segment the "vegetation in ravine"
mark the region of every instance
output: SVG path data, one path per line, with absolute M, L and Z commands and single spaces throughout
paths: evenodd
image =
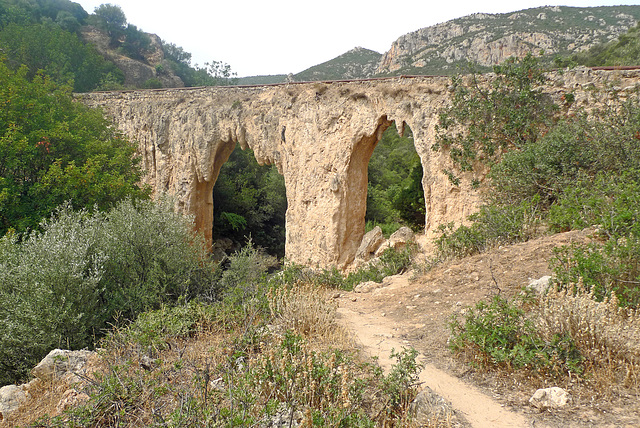
M 266 275 L 272 259 L 250 245 L 231 256 L 229 267 L 222 274 L 199 264 L 192 272 L 204 287 L 192 287 L 177 300 L 171 299 L 136 317 L 125 317 L 101 341 L 97 368 L 86 385 L 89 401 L 54 418 L 44 415 L 34 422 L 32 414 L 23 416 L 23 425 L 46 427 L 69 426 L 244 426 L 278 420 L 285 421 L 295 420 L 303 426 L 399 426 L 408 420 L 407 408 L 417 392 L 419 367 L 414 349 L 399 350 L 391 356 L 397 362 L 386 376 L 374 362 L 358 355 L 345 328 L 337 321 L 335 304 L 330 289 L 309 282 L 310 272 L 294 267 L 273 275 Z M 171 229 L 185 222 L 167 211 L 156 207 L 157 215 L 168 216 L 164 227 Z M 182 263 L 179 256 L 197 254 L 197 245 L 178 249 L 167 261 Z M 128 229 L 129 241 L 151 248 L 140 235 Z M 155 281 L 150 291 L 161 291 L 161 281 Z M 134 208 L 128 203 L 116 211 L 130 212 Z M 42 302 L 51 298 L 45 290 L 41 290 Z M 103 223 L 103 219 L 85 218 L 88 222 Z M 163 261 L 149 261 L 148 265 L 163 265 Z M 127 247 L 125 242 L 114 242 L 115 246 Z M 82 228 L 89 236 L 92 229 Z M 206 271 L 218 273 L 208 277 Z M 95 240 L 85 245 L 92 248 Z M 135 229 L 139 223 L 129 222 Z M 183 284 L 187 276 L 176 282 Z

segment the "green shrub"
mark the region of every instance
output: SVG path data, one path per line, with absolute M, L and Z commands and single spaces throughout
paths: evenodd
M 464 355 L 473 364 L 483 368 L 500 367 L 535 370 L 557 374 L 570 371 L 575 373 L 580 371 L 581 356 L 569 336 L 555 336 L 547 343 L 540 337 L 533 322 L 526 317 L 523 307 L 528 299 L 511 302 L 499 296 L 495 296 L 490 302 L 481 301 L 467 311 L 462 317 L 458 314 L 454 314 L 450 322 L 451 338 L 449 344 L 452 351 Z
M 453 99 L 451 106 L 441 109 L 437 130 L 436 143 L 432 146 L 432 150 L 447 150 L 458 171 L 473 171 L 475 165 L 478 161 L 487 165 L 497 160 L 503 152 L 514 149 L 521 150 L 535 143 L 553 123 L 557 108 L 553 102 L 541 92 L 540 86 L 546 79 L 536 57 L 529 54 L 523 59 L 510 58 L 501 65 L 493 67 L 496 75 L 485 88 L 475 80 L 471 86 L 464 85 L 460 77 L 454 78 L 452 84 Z M 457 184 L 460 180 L 455 171 L 446 171 L 452 181 Z
M 593 182 L 579 183 L 566 190 L 561 200 L 550 209 L 550 224 L 554 230 L 563 230 L 597 225 L 597 240 L 589 244 L 567 246 L 557 250 L 552 265 L 554 269 L 557 283 L 561 287 L 569 287 L 581 278 L 585 285 L 590 288 L 598 301 L 615 293 L 621 305 L 636 307 L 640 304 L 640 183 L 637 172 L 631 171 L 620 175 L 600 174 Z
M 488 204 L 481 206 L 479 212 L 468 217 L 473 223 L 469 226 L 462 225 L 457 228 L 454 223 L 439 226 L 438 231 L 441 235 L 434 241 L 440 258 L 463 257 L 483 252 L 490 247 L 502 244 L 510 244 L 520 242 L 524 242 L 537 235 L 541 219 L 541 214 L 539 204 L 540 198 L 536 196 L 529 200 L 522 200 L 518 205 Z
M 0 240 L 0 384 L 22 380 L 28 371 L 55 346 L 73 349 L 93 346 L 93 342 L 115 319 L 132 320 L 142 311 L 160 308 L 163 303 L 194 298 L 206 292 L 211 296 L 219 296 L 220 292 L 215 280 L 214 266 L 209 262 L 202 239 L 195 235 L 190 220 L 174 212 L 170 200 L 164 200 L 157 203 L 146 201 L 136 203 L 126 200 L 107 213 L 73 212 L 69 205 L 61 207 L 52 218 L 42 223 L 42 231 L 20 237 L 10 233 Z

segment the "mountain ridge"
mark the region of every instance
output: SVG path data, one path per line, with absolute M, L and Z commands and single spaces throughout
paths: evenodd
M 376 52 L 365 48 L 357 47 L 335 58 L 290 76 L 296 81 L 351 79 L 392 76 L 406 74 L 431 75 L 444 75 L 453 74 L 472 63 L 479 66 L 480 70 L 488 70 L 511 56 L 522 57 L 530 52 L 538 54 L 544 52 L 542 56 L 545 62 L 552 63 L 555 57 L 566 57 L 587 51 L 595 46 L 613 41 L 636 25 L 640 17 L 640 6 L 623 6 L 589 7 L 547 6 L 520 10 L 513 12 L 496 14 L 476 13 L 426 27 L 404 34 L 394 41 L 388 51 L 380 55 L 375 71 L 371 69 L 371 56 L 359 58 L 353 52 L 358 50 Z M 279 75 L 280 79 L 269 83 L 286 82 L 286 76 Z M 350 71 L 341 75 L 337 72 L 340 68 Z M 239 78 L 239 84 L 249 84 L 243 78 Z

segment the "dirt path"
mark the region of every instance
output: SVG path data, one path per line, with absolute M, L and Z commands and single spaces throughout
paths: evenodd
M 476 388 L 468 384 L 427 362 L 422 354 L 417 360 L 426 365 L 420 374 L 420 381 L 451 403 L 452 407 L 458 411 L 462 417 L 472 427 L 506 427 L 514 428 L 530 426 L 525 417 L 506 409 L 499 403 L 481 392 Z M 393 362 L 389 357 L 393 349 L 398 350 L 412 345 L 408 340 L 398 340 L 395 332 L 384 317 L 375 316 L 371 314 L 361 314 L 343 307 L 338 310 L 345 322 L 356 335 L 364 350 L 371 356 L 377 356 L 380 364 L 385 370 L 389 370 Z
M 516 294 L 532 280 L 551 274 L 549 263 L 555 247 L 588 240 L 590 231 L 576 231 L 542 238 L 525 243 L 496 249 L 484 254 L 446 263 L 417 278 L 409 274 L 386 278 L 381 288 L 365 293 L 344 293 L 338 299 L 340 315 L 369 354 L 377 356 L 383 367 L 390 367 L 389 354 L 393 348 L 412 347 L 419 351 L 420 357 L 426 366 L 420 376 L 421 381 L 450 402 L 459 415 L 463 416 L 462 424 L 477 427 L 542 427 L 605 426 L 597 423 L 600 413 L 595 415 L 576 408 L 555 413 L 542 413 L 530 406 L 528 400 L 538 387 L 515 376 L 496 378 L 493 374 L 479 373 L 453 357 L 446 344 L 449 336 L 447 321 L 452 314 L 460 313 L 480 300 L 487 300 L 497 293 L 507 298 Z

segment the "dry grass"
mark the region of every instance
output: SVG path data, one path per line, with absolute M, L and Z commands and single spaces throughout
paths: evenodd
M 318 344 L 320 343 L 340 349 L 347 349 L 355 347 L 349 330 L 337 321 L 337 304 L 332 297 L 335 292 L 326 288 L 304 283 L 300 283 L 294 286 L 271 289 L 268 294 L 269 308 L 274 317 L 272 323 L 279 332 L 290 330 Z
M 542 335 L 548 340 L 555 334 L 569 334 L 584 359 L 583 364 L 584 369 L 582 377 L 595 383 L 594 389 L 605 395 L 614 393 L 614 386 L 622 386 L 640 394 L 640 315 L 637 310 L 620 309 L 616 298 L 599 302 L 595 301 L 592 294 L 581 282 L 569 290 L 552 290 L 540 299 L 539 304 L 534 313 L 534 317 Z
M 185 336 L 167 336 L 162 343 L 149 346 L 140 344 L 128 328 L 116 329 L 104 340 L 92 374 L 83 388 L 91 397 L 88 410 L 79 415 L 63 414 L 64 420 L 44 418 L 35 426 L 44 427 L 69 426 L 73 421 L 80 426 L 95 427 L 103 426 L 138 427 L 171 423 L 183 426 L 208 426 L 215 421 L 224 420 L 226 411 L 236 412 L 252 424 L 263 419 L 267 407 L 279 403 L 285 413 L 289 412 L 304 426 L 311 426 L 311 414 L 315 419 L 320 415 L 331 425 L 348 414 L 358 418 L 375 417 L 379 426 L 412 426 L 401 412 L 388 413 L 384 408 L 387 399 L 378 368 L 359 357 L 348 330 L 338 323 L 332 291 L 307 284 L 299 284 L 293 287 L 272 288 L 266 299 L 270 310 L 266 313 L 240 312 L 246 315 L 234 318 L 225 314 L 223 319 L 216 322 L 199 322 L 195 333 Z M 54 416 L 60 399 L 71 386 L 59 380 L 31 391 L 32 400 L 1 427 L 30 426 L 45 415 Z M 268 324 L 269 329 L 261 327 L 260 317 Z

